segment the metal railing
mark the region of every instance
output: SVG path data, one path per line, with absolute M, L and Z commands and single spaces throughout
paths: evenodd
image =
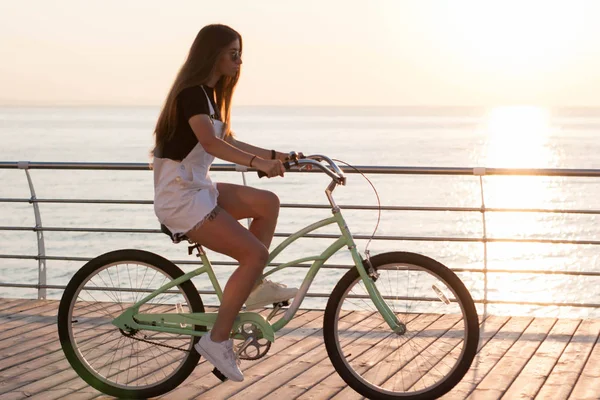
M 489 238 L 487 232 L 486 213 L 495 212 L 550 213 L 600 215 L 600 210 L 579 209 L 527 208 L 508 208 L 486 207 L 485 202 L 483 176 L 495 176 L 595 177 L 600 179 L 600 170 L 590 169 L 532 169 L 427 167 L 359 166 L 357 168 L 366 174 L 431 175 L 474 176 L 478 178 L 481 198 L 481 207 L 380 206 L 382 210 L 392 211 L 461 212 L 481 213 L 482 235 L 474 237 L 417 236 L 375 235 L 374 240 L 420 241 L 427 242 L 475 242 L 483 244 L 483 268 L 452 268 L 457 272 L 483 273 L 484 279 L 484 296 L 475 302 L 486 304 L 515 304 L 537 306 L 568 306 L 590 308 L 600 308 L 600 304 L 590 303 L 524 302 L 518 301 L 491 300 L 487 298 L 488 273 L 557 274 L 572 276 L 600 276 L 600 272 L 592 271 L 488 269 L 487 243 L 536 243 L 557 244 L 600 245 L 600 240 L 533 239 L 517 238 Z M 38 299 L 46 299 L 46 289 L 65 289 L 64 285 L 48 285 L 46 279 L 46 261 L 51 260 L 74 261 L 88 261 L 92 258 L 61 256 L 48 256 L 45 251 L 44 232 L 101 232 L 124 233 L 160 233 L 160 229 L 100 228 L 51 227 L 43 226 L 39 203 L 80 204 L 119 204 L 146 205 L 153 204 L 153 200 L 142 200 L 37 198 L 30 170 L 101 170 L 124 171 L 149 171 L 149 165 L 142 163 L 88 163 L 46 162 L 0 162 L 0 169 L 19 169 L 24 170 L 31 194 L 30 198 L 0 198 L 0 203 L 32 203 L 35 219 L 35 226 L 0 226 L 0 231 L 34 231 L 37 236 L 38 254 L 0 254 L 0 259 L 26 259 L 38 261 L 38 284 L 27 284 L 15 282 L 0 282 L 0 287 L 27 288 L 38 289 Z M 232 164 L 214 164 L 210 170 L 214 172 L 241 172 L 245 183 L 244 173 L 250 169 Z M 281 204 L 281 208 L 298 208 L 329 209 L 330 205 Z M 340 205 L 344 210 L 378 210 L 377 206 L 353 205 Z M 309 234 L 309 238 L 330 238 L 337 239 L 339 235 L 327 234 Z M 346 269 L 352 265 L 327 264 L 323 268 Z M 328 297 L 330 293 L 308 293 L 309 297 Z M 177 264 L 199 264 L 193 261 L 172 260 Z M 357 173 L 353 168 L 343 167 L 343 171 L 348 174 Z M 275 232 L 275 237 L 288 237 L 291 233 Z M 354 235 L 355 239 L 369 239 L 370 235 Z M 231 262 L 215 262 L 214 265 L 237 265 Z M 298 268 L 309 268 L 310 264 L 299 264 Z M 215 294 L 210 291 L 201 291 L 202 294 Z M 278 262 L 270 266 L 279 266 Z

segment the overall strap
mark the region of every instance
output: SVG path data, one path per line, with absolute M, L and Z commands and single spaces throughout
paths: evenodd
M 209 110 L 210 112 L 210 116 L 211 120 L 215 119 L 215 111 L 213 107 L 211 99 L 208 96 L 206 91 L 202 85 L 201 87 L 205 95 L 208 102 Z

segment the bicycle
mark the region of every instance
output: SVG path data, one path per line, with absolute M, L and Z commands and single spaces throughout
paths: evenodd
M 313 261 L 293 302 L 275 304 L 268 318 L 254 312 L 240 312 L 232 330 L 232 336 L 236 341 L 236 354 L 243 360 L 256 360 L 266 355 L 277 332 L 293 319 L 318 271 L 327 260 L 345 246 L 349 249 L 355 266 L 343 275 L 332 292 L 324 312 L 323 333 L 327 353 L 336 371 L 351 388 L 369 399 L 434 399 L 446 394 L 462 379 L 473 361 L 479 341 L 479 324 L 475 305 L 464 283 L 448 268 L 427 256 L 406 252 L 390 252 L 363 258 L 358 252 L 352 235 L 332 194 L 335 188 L 346 183 L 346 177 L 335 162 L 326 156 L 316 155 L 294 161 L 292 167 L 302 168 L 308 165 L 321 170 L 332 179 L 325 192 L 332 209 L 332 216 L 306 226 L 287 238 L 270 253 L 269 264 L 289 245 L 305 235 L 327 225 L 338 224 L 340 236 L 320 254 L 284 263 L 264 273 L 263 278 L 290 266 Z M 204 273 L 208 275 L 218 299 L 222 299 L 222 291 L 211 264 L 201 246 L 191 243 L 189 254 L 196 250 L 203 266 L 186 273 L 167 259 L 148 251 L 127 249 L 109 252 L 89 261 L 73 277 L 66 287 L 59 306 L 58 329 L 62 348 L 71 366 L 87 383 L 105 394 L 128 398 L 147 398 L 161 395 L 174 389 L 192 373 L 201 357 L 192 347 L 215 322 L 217 313 L 206 312 L 201 298 L 191 279 Z M 223 381 L 224 376 L 216 369 L 212 372 Z

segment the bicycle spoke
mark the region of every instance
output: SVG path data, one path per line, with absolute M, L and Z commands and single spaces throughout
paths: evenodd
M 393 333 L 370 299 L 364 283 L 357 274 L 354 282 L 350 284 L 339 300 L 338 311 L 347 310 L 370 309 L 374 314 L 360 323 L 342 327 L 338 324 L 335 332 L 343 363 L 358 381 L 378 392 L 391 394 L 400 393 L 405 394 L 430 391 L 439 385 L 457 365 L 461 358 L 449 353 L 458 347 L 464 347 L 466 336 L 466 319 L 452 288 L 438 276 L 419 266 L 401 263 L 377 266 L 379 278 L 374 282 L 389 308 L 406 327 L 406 333 Z M 343 339 L 356 336 L 354 332 L 363 332 L 363 325 L 369 325 L 369 318 L 380 321 L 377 327 L 368 334 L 360 336 L 351 344 L 342 344 Z
M 145 294 L 156 290 L 172 279 L 154 266 L 131 262 L 124 262 L 105 266 L 99 269 L 82 284 L 71 306 L 71 334 L 77 350 L 78 358 L 87 366 L 86 368 L 100 379 L 118 387 L 134 389 L 156 386 L 172 377 L 176 373 L 187 358 L 187 353 L 160 346 L 165 345 L 190 349 L 193 342 L 192 336 L 146 331 L 133 332 L 129 338 L 111 323 L 124 310 L 139 301 Z M 150 302 L 140 306 L 140 313 L 167 313 L 176 312 L 175 304 L 182 304 L 185 310 L 191 310 L 191 305 L 179 286 L 169 289 L 170 293 L 161 293 Z M 144 337 L 153 344 L 137 340 Z

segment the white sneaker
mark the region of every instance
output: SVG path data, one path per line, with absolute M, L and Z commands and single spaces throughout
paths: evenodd
M 288 288 L 285 285 L 267 280 L 264 280 L 261 284 L 252 291 L 245 303 L 247 310 L 257 309 L 274 303 L 278 303 L 284 301 L 294 298 L 299 289 L 295 288 Z
M 194 347 L 199 354 L 205 358 L 219 370 L 224 375 L 229 379 L 236 382 L 240 382 L 244 380 L 243 374 L 239 368 L 239 364 L 240 362 L 237 356 L 233 351 L 233 340 L 228 340 L 220 343 L 212 341 L 210 337 L 210 331 L 202 336 L 200 340 L 196 343 Z

